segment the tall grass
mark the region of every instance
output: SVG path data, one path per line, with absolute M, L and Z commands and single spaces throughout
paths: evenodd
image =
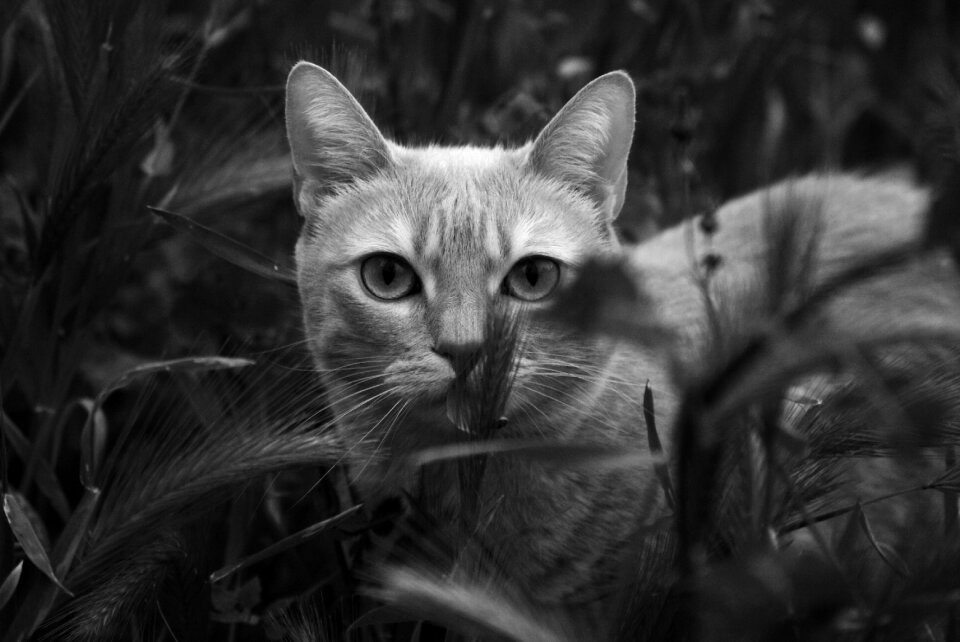
M 588 613 L 548 611 L 519 592 L 471 533 L 471 500 L 487 459 L 506 454 L 566 467 L 635 466 L 644 455 L 564 444 L 502 442 L 496 433 L 521 321 L 494 315 L 481 361 L 450 410 L 464 427 L 464 443 L 421 455 L 423 470 L 450 467 L 468 507 L 453 528 L 413 496 L 374 507 L 359 505 L 339 465 L 344 456 L 307 357 L 290 277 L 290 253 L 299 226 L 289 200 L 289 168 L 282 136 L 282 83 L 290 63 L 303 55 L 333 66 L 395 136 L 407 141 L 518 142 L 532 136 L 584 80 L 607 69 L 626 68 L 639 83 L 638 125 L 621 234 L 630 242 L 773 178 L 808 169 L 882 165 L 912 157 L 927 177 L 956 163 L 956 6 L 943 0 L 907 4 L 733 0 L 706 3 L 662 1 L 597 3 L 481 0 L 262 3 L 249 0 L 214 0 L 202 5 L 131 0 L 9 1 L 0 4 L 0 467 L 6 519 L 0 521 L 0 639 L 260 640 L 588 639 L 598 631 Z M 820 351 L 796 350 L 817 311 L 843 292 L 932 248 L 874 256 L 817 288 L 803 278 L 816 258 L 805 253 L 802 203 L 783 229 L 768 229 L 766 332 L 745 333 L 716 308 L 717 352 L 685 380 L 679 426 L 654 425 L 656 397 L 640 388 L 652 453 L 670 430 L 674 451 L 654 460 L 658 484 L 671 498 L 672 517 L 645 525 L 624 547 L 608 637 L 620 640 L 955 639 L 960 633 L 957 615 L 957 357 L 953 332 L 832 337 Z M 594 301 L 557 319 L 594 332 L 659 334 L 632 314 L 643 294 L 607 285 L 616 273 L 599 271 L 581 285 Z M 836 492 L 848 467 L 879 458 L 900 470 L 932 452 L 937 464 L 914 482 L 852 503 Z M 956 255 L 956 184 L 951 173 L 931 214 L 929 237 Z M 824 370 L 852 375 L 861 384 L 838 386 L 784 405 L 792 380 Z M 888 506 L 921 510 L 904 531 L 877 516 Z M 710 266 L 701 273 L 705 300 L 710 303 Z

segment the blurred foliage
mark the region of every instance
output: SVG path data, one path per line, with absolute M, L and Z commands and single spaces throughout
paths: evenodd
M 245 271 L 153 215 L 147 205 L 169 210 L 252 248 L 265 260 L 287 271 L 299 224 L 289 199 L 289 165 L 282 133 L 283 85 L 290 64 L 303 57 L 329 67 L 359 96 L 385 130 L 402 142 L 521 142 L 531 137 L 580 86 L 603 71 L 625 68 L 639 85 L 638 121 L 621 232 L 630 241 L 778 177 L 810 170 L 849 167 L 933 172 L 959 148 L 960 5 L 944 0 L 678 0 L 328 0 L 211 0 L 199 3 L 182 0 L 4 0 L 0 8 L 0 393 L 3 413 L 2 476 L 7 518 L 0 529 L 0 628 L 11 641 L 40 628 L 55 639 L 276 639 L 282 629 L 297 639 L 338 639 L 359 610 L 354 573 L 356 524 L 349 515 L 264 561 L 211 584 L 205 577 L 352 505 L 334 465 L 342 453 L 336 443 L 313 443 L 308 427 L 320 422 L 316 387 L 305 364 L 295 294 L 285 283 Z M 423 624 L 397 624 L 396 639 L 430 639 L 439 632 Z M 719 570 L 704 581 L 754 582 L 739 568 Z M 285 607 L 316 595 L 320 606 L 290 617 Z M 257 360 L 252 370 L 239 361 L 197 360 L 196 354 Z M 256 474 L 236 468 L 251 457 L 261 462 Z M 77 591 L 71 600 L 50 577 Z M 638 630 L 659 631 L 647 621 Z

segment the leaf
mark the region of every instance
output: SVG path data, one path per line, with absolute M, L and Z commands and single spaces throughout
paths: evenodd
M 7 604 L 18 586 L 22 571 L 23 565 L 22 559 L 11 571 L 7 577 L 0 586 L 0 611 Z
M 72 593 L 63 585 L 54 572 L 47 552 L 25 509 L 21 504 L 19 499 L 13 493 L 5 492 L 4 497 L 4 511 L 14 535 L 21 546 L 25 554 L 36 567 L 62 590 L 72 597 Z
M 149 363 L 140 365 L 128 370 L 114 380 L 97 395 L 101 400 L 111 393 L 128 385 L 137 378 L 158 373 L 191 372 L 204 372 L 247 367 L 256 364 L 252 360 L 241 358 L 233 358 L 217 356 L 196 356 Z
M 56 561 L 56 570 L 59 576 L 67 576 L 75 554 L 86 535 L 88 526 L 99 504 L 100 494 L 98 489 L 87 489 L 79 504 L 70 517 L 54 548 L 53 557 Z M 34 584 L 24 602 L 31 604 L 31 609 L 22 609 L 16 616 L 9 629 L 7 639 L 17 640 L 24 639 L 32 634 L 49 613 L 56 601 L 58 585 L 48 583 Z
M 321 521 L 282 539 L 233 565 L 219 569 L 210 575 L 210 583 L 216 583 L 238 571 L 258 562 L 273 556 L 283 551 L 298 545 L 309 538 L 328 530 L 333 527 L 338 525 L 361 510 L 363 504 L 352 507 L 331 518 Z
M 245 245 L 212 229 L 206 227 L 184 216 L 155 207 L 148 208 L 178 231 L 186 233 L 211 253 L 230 263 L 259 276 L 294 286 L 296 281 L 291 268 L 281 266 L 268 257 Z

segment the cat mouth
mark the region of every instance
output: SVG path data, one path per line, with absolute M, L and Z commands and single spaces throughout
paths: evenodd
M 413 407 L 420 420 L 459 434 L 488 438 L 508 422 L 507 415 L 514 399 L 509 389 L 492 390 L 487 386 L 479 385 L 469 377 L 443 382 L 433 381 L 431 385 L 408 391 L 407 399 L 413 402 Z

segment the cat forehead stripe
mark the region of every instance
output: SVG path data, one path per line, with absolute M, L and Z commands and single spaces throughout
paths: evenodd
M 498 215 L 495 199 L 491 199 L 486 189 L 471 181 L 464 181 L 452 189 L 444 189 L 444 194 L 436 203 L 426 206 L 412 241 L 416 253 L 426 262 L 436 261 L 441 254 L 449 254 L 452 249 L 461 252 L 483 251 L 487 258 L 494 260 L 505 259 L 504 236 L 508 233 Z M 410 212 L 411 217 L 417 218 L 417 212 Z
M 509 254 L 506 258 L 513 262 L 525 256 L 532 255 L 545 255 L 565 263 L 575 264 L 581 260 L 583 255 L 582 249 L 570 243 L 569 232 L 557 226 L 554 218 L 550 217 L 548 213 L 541 212 L 536 216 L 515 221 L 509 228 Z
M 377 252 L 396 254 L 406 257 L 415 256 L 416 252 L 414 247 L 412 222 L 405 217 L 397 217 L 388 220 L 381 219 L 382 226 L 377 229 L 365 229 L 364 234 L 344 238 L 340 251 L 345 256 L 355 258 Z
M 481 224 L 484 228 L 484 236 L 485 248 L 489 257 L 496 259 L 500 259 L 504 258 L 504 253 L 501 244 L 500 224 L 496 217 L 496 213 L 491 212 L 486 216 L 481 219 Z
M 445 223 L 454 214 L 457 203 L 457 194 L 451 191 L 442 197 L 433 210 L 427 214 L 425 224 L 421 226 L 422 233 L 418 244 L 422 248 L 420 251 L 426 260 L 432 260 L 438 256 L 443 244 Z

